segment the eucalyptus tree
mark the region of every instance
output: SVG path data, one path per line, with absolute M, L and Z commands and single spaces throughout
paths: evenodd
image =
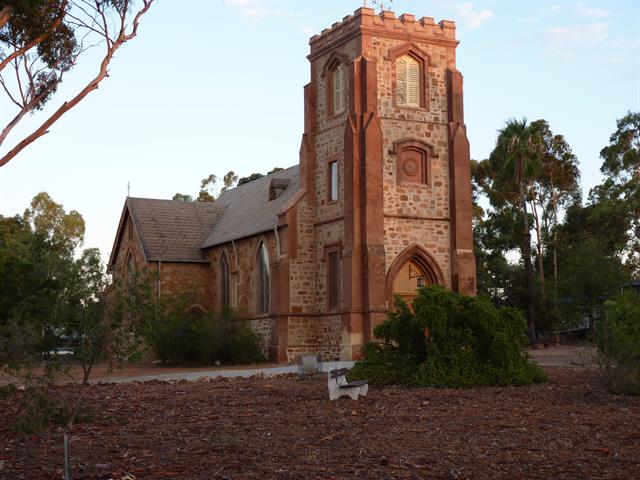
M 591 202 L 602 201 L 616 201 L 626 214 L 629 222 L 629 228 L 627 234 L 627 243 L 624 253 L 628 264 L 633 268 L 635 275 L 640 275 L 640 112 L 628 112 L 625 116 L 617 121 L 617 128 L 610 138 L 610 145 L 602 149 L 600 155 L 603 160 L 601 171 L 605 177 L 604 182 L 592 190 L 590 197 Z
M 554 306 L 557 302 L 558 282 L 558 239 L 559 213 L 561 208 L 566 208 L 581 201 L 580 172 L 577 158 L 573 153 L 566 139 L 561 135 L 553 134 L 546 120 L 539 120 L 534 123 L 541 131 L 543 142 L 543 153 L 541 157 L 537 178 L 534 184 L 533 206 L 536 210 L 534 217 L 538 219 L 537 208 L 539 204 L 542 214 L 541 222 L 537 222 L 539 271 L 542 279 L 541 285 L 544 285 L 544 255 L 543 246 L 551 246 L 554 284 L 553 293 Z
M 0 111 L 0 150 L 8 142 L 12 142 L 9 148 L 0 153 L 0 167 L 12 160 L 25 148 L 49 132 L 51 127 L 66 113 L 81 102 L 109 76 L 109 66 L 119 49 L 137 36 L 141 19 L 148 12 L 155 0 L 0 0 L 0 92 L 4 97 L 0 101 L 3 105 Z M 54 98 L 58 88 L 66 76 L 77 64 L 85 52 L 92 47 L 100 47 L 102 52 L 95 67 L 95 76 L 78 88 L 67 101 L 62 102 L 53 111 L 44 113 L 43 108 Z M 31 115 L 43 118 L 35 128 L 22 137 L 12 138 L 17 134 L 15 128 Z

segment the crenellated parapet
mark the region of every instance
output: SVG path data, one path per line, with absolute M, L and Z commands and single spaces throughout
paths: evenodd
M 430 42 L 456 46 L 458 42 L 455 33 L 456 27 L 454 22 L 445 20 L 436 23 L 432 17 L 423 17 L 418 19 L 412 14 L 403 14 L 397 17 L 393 11 L 385 11 L 378 14 L 371 8 L 362 7 L 356 10 L 353 15 L 345 16 L 341 22 L 336 22 L 329 28 L 325 29 L 319 34 L 312 37 L 309 42 L 311 47 L 310 59 L 320 55 L 329 48 L 332 48 L 360 33 L 366 33 L 390 37 L 401 37 L 407 39 L 429 39 Z

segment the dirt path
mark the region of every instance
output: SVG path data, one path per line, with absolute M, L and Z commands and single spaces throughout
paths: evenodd
M 555 367 L 571 367 L 575 368 L 588 367 L 597 367 L 596 351 L 594 347 L 584 346 L 561 346 L 559 347 L 553 347 L 527 350 L 527 352 L 535 362 L 542 366 Z
M 144 363 L 133 365 L 128 365 L 110 370 L 108 363 L 101 363 L 94 367 L 91 377 L 91 383 L 115 382 L 120 383 L 157 380 L 163 381 L 176 380 L 188 380 L 193 381 L 204 377 L 208 378 L 227 377 L 249 377 L 257 374 L 274 375 L 297 372 L 297 366 L 268 363 L 246 365 L 190 368 L 186 367 L 165 367 L 152 363 Z M 531 350 L 526 351 L 540 366 L 581 368 L 597 366 L 594 347 L 583 347 L 563 346 Z M 352 366 L 352 362 L 330 362 L 321 370 L 326 372 L 328 368 L 339 368 Z M 83 371 L 78 367 L 72 367 L 68 373 L 77 381 L 81 380 Z M 19 383 L 18 379 L 4 375 L 0 375 L 0 386 L 13 382 Z M 68 377 L 63 375 L 58 378 L 58 384 L 65 384 L 73 381 Z
M 296 377 L 259 380 L 225 380 L 206 382 L 163 382 L 97 385 L 90 387 L 89 402 L 98 412 L 90 422 L 76 425 L 71 433 L 73 479 L 135 479 L 291 479 L 543 479 L 640 479 L 640 398 L 613 396 L 600 387 L 590 369 L 550 368 L 551 383 L 524 387 L 482 388 L 469 390 L 372 387 L 368 396 L 356 402 L 348 399 L 329 402 L 324 381 L 300 381 Z M 0 401 L 0 479 L 62 479 L 63 429 L 53 426 L 39 436 L 11 433 L 8 426 L 17 413 L 18 397 Z

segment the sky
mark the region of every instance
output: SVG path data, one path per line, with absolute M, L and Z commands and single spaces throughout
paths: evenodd
M 128 186 L 132 196 L 170 199 L 176 192 L 197 195 L 200 180 L 213 173 L 221 177 L 231 169 L 241 176 L 296 164 L 303 125 L 303 86 L 309 81 L 308 38 L 361 7 L 364 1 L 312 0 L 160 0 L 142 21 L 138 37 L 124 46 L 112 62 L 109 78 L 43 136 L 0 170 L 0 215 L 21 214 L 38 192 L 46 191 L 67 210 L 79 210 L 86 222 L 85 247 L 98 247 L 108 259 Z M 494 146 L 498 130 L 508 118 L 547 119 L 554 133 L 564 135 L 581 163 L 583 192 L 600 182 L 600 150 L 607 145 L 617 119 L 640 108 L 640 2 L 628 0 L 592 2 L 557 1 L 394 1 L 390 6 L 397 16 L 404 13 L 456 21 L 458 40 L 457 67 L 464 74 L 465 116 L 473 159 L 486 159 Z M 89 51 L 67 78 L 47 108 L 27 119 L 12 138 L 17 142 L 63 101 L 73 96 L 97 71 L 98 48 Z M 0 97 L 1 129 L 11 114 L 9 103 Z

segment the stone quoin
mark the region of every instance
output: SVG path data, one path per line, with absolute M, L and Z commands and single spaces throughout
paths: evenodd
M 133 271 L 146 268 L 157 272 L 155 295 L 190 295 L 193 313 L 232 307 L 241 319 L 262 336 L 265 350 L 274 362 L 295 362 L 301 354 L 317 353 L 325 360 L 350 360 L 360 358 L 364 344 L 373 339 L 373 330 L 393 306 L 395 294 L 410 301 L 419 286 L 440 283 L 462 294 L 475 295 L 475 259 L 473 251 L 469 145 L 463 115 L 463 80 L 456 66 L 455 23 L 443 20 L 437 24 L 431 19 L 361 8 L 310 39 L 310 83 L 304 87 L 304 126 L 298 164 L 222 193 L 214 203 L 126 198 L 108 268 L 123 279 Z

